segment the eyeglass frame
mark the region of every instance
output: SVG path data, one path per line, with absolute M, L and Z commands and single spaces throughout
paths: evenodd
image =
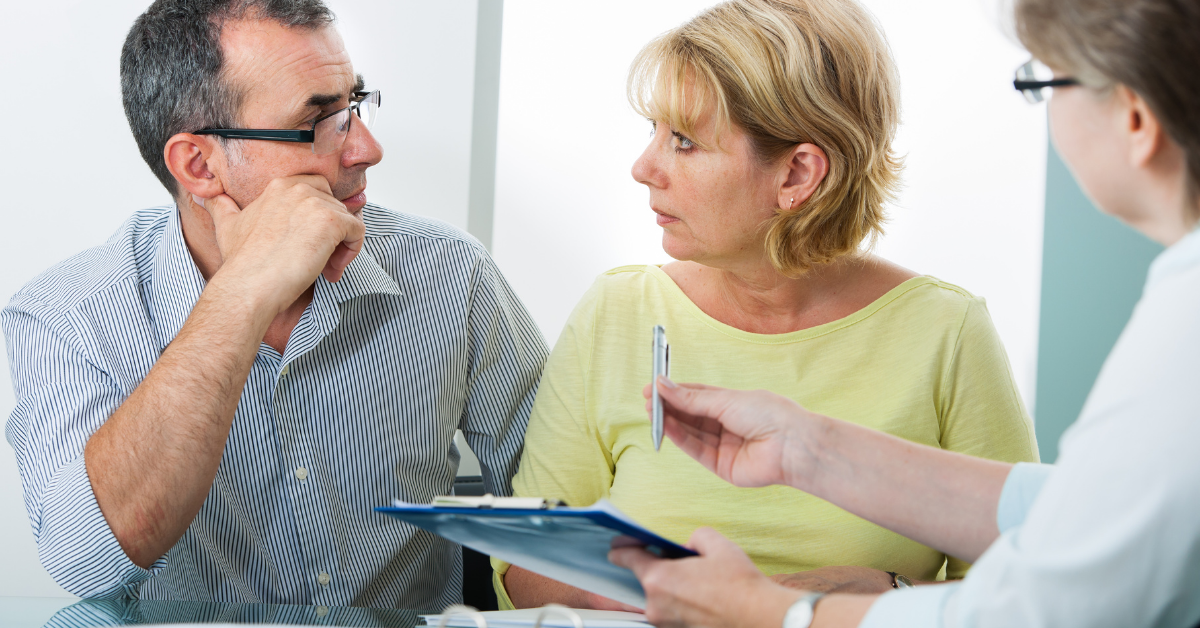
M 1028 93 L 1032 93 L 1045 88 L 1076 86 L 1081 84 L 1079 80 L 1071 77 L 1067 77 L 1044 80 L 1026 80 L 1019 78 L 1021 71 L 1032 64 L 1035 60 L 1031 59 L 1017 68 L 1013 82 L 1014 89 L 1020 92 L 1032 103 L 1041 102 L 1041 98 L 1034 100 L 1029 98 Z
M 311 130 L 251 129 L 240 129 L 208 128 L 193 132 L 194 135 L 214 135 L 228 139 L 241 139 L 274 141 L 294 143 L 315 143 L 315 129 L 318 124 L 349 109 L 353 115 L 357 116 L 361 119 L 359 109 L 371 94 L 377 94 L 378 101 L 375 106 L 381 106 L 381 97 L 380 90 L 368 91 L 357 91 L 352 93 L 353 100 L 350 105 L 314 120 Z

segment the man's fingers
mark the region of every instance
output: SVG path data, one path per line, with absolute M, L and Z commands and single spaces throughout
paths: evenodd
M 241 209 L 233 199 L 226 194 L 222 193 L 207 199 L 193 195 L 193 199 L 199 204 L 208 212 L 212 219 L 215 227 L 219 230 L 226 219 L 241 213 Z
M 343 231 L 343 239 L 335 248 L 321 273 L 328 281 L 335 283 L 339 280 L 344 271 L 361 250 L 365 236 L 365 226 L 360 218 L 347 214 L 341 219 Z
M 322 193 L 332 199 L 340 203 L 333 195 L 329 181 L 324 176 L 316 175 L 293 175 L 295 176 L 285 177 L 281 181 L 292 183 L 302 183 L 307 185 Z
M 339 243 L 327 262 L 322 274 L 326 279 L 332 283 L 339 281 L 345 270 L 357 255 L 359 251 L 349 248 L 345 243 Z

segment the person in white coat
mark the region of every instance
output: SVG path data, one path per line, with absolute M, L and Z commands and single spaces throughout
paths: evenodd
M 848 626 L 1180 627 L 1200 626 L 1200 302 L 1200 76 L 1194 71 L 1200 55 L 1200 4 L 1192 0 L 1016 0 L 1017 33 L 1033 55 L 1054 70 L 1040 77 L 1032 63 L 1020 69 L 1015 84 L 1032 102 L 1048 98 L 1053 142 L 1096 206 L 1168 248 L 1152 265 L 1142 298 L 1102 370 L 1076 424 L 1063 436 L 1056 465 L 1005 464 L 923 446 L 803 409 L 790 400 L 762 391 L 737 391 L 659 380 L 666 411 L 666 433 L 679 447 L 726 480 L 740 486 L 788 485 L 822 498 L 868 520 L 975 565 L 960 583 L 898 588 L 882 595 L 820 594 L 783 588 L 761 574 L 737 547 L 710 529 L 697 530 L 690 542 L 700 557 L 663 561 L 638 548 L 615 549 L 610 559 L 635 571 L 647 592 L 647 618 L 658 626 L 742 626 L 794 628 Z

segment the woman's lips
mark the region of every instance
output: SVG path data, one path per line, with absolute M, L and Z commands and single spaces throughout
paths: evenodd
M 656 212 L 656 221 L 659 226 L 664 226 L 675 222 L 679 222 L 679 219 L 673 216 L 660 212 Z

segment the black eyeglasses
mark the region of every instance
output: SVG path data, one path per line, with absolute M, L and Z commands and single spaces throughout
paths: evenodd
M 314 154 L 327 154 L 333 152 L 342 146 L 349 132 L 354 113 L 369 130 L 377 117 L 377 112 L 381 102 L 380 92 L 376 90 L 371 92 L 354 92 L 349 106 L 315 120 L 311 130 L 241 129 L 205 129 L 194 132 L 198 135 L 214 135 L 229 139 L 243 139 L 303 143 L 311 143 Z
M 1038 103 L 1049 99 L 1051 88 L 1079 85 L 1079 80 L 1072 78 L 1054 78 L 1051 70 L 1035 60 L 1031 60 L 1016 70 L 1013 86 L 1031 103 Z

